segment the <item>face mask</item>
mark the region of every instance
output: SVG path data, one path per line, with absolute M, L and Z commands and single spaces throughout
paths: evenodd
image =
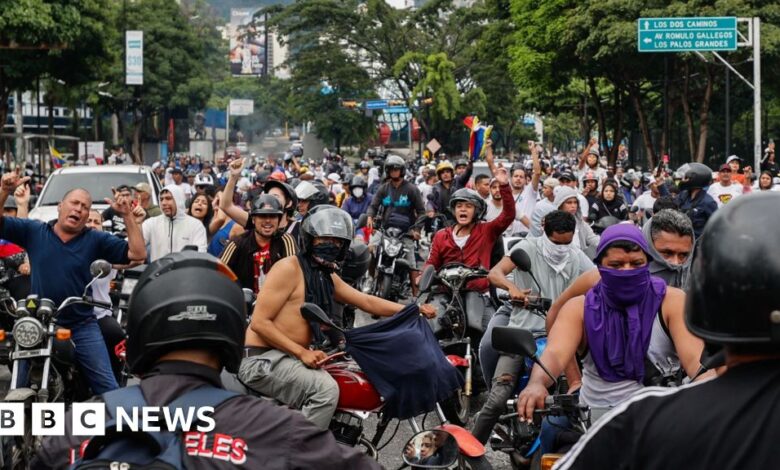
M 363 195 L 364 194 L 363 189 L 362 187 L 357 187 L 352 190 L 352 191 L 353 196 L 356 198 L 361 198 Z
M 332 242 L 325 242 L 314 246 L 312 246 L 312 258 L 319 264 L 328 268 L 338 268 L 337 260 L 341 252 L 341 247 L 339 244 Z
M 571 244 L 560 245 L 552 242 L 545 233 L 542 237 L 542 252 L 549 265 L 558 273 L 562 272 L 569 259 L 571 251 Z
M 648 287 L 650 286 L 651 281 L 648 264 L 638 268 L 627 270 L 614 269 L 601 266 L 598 267 L 601 277 L 601 281 L 604 292 L 607 294 L 608 299 L 619 306 L 628 306 L 638 303 L 644 296 Z

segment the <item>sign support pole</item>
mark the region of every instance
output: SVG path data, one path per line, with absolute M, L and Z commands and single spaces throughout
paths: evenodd
M 760 35 L 760 18 L 754 16 L 753 21 L 752 35 L 753 57 L 754 105 L 754 166 L 753 170 L 756 174 L 760 173 L 761 156 L 762 148 L 761 132 L 762 128 L 761 95 L 761 80 Z

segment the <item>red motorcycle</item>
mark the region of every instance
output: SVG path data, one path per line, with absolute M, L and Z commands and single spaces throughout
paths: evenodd
M 392 419 L 386 418 L 383 414 L 384 400 L 357 363 L 343 352 L 339 351 L 329 356 L 321 362 L 322 368 L 330 374 L 338 384 L 339 394 L 337 409 L 331 421 L 329 428 L 339 442 L 351 446 L 362 446 L 372 458 L 378 459 L 379 443 Z M 485 448 L 466 429 L 450 424 L 437 403 L 434 410 L 442 423 L 441 428 L 454 437 L 458 445 L 458 453 L 464 460 L 471 463 L 468 468 L 491 468 L 485 457 Z M 308 321 L 324 325 L 330 328 L 339 329 L 316 304 L 305 303 L 301 309 L 302 316 Z M 379 414 L 373 437 L 369 439 L 364 432 L 364 423 L 371 413 Z M 421 429 L 413 418 L 407 419 L 415 433 L 420 433 Z

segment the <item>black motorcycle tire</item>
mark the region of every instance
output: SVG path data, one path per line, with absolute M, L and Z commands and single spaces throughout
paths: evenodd
M 3 452 L 3 470 L 25 470 L 29 469 L 36 450 L 36 440 L 40 439 L 32 435 L 32 427 L 30 423 L 32 422 L 31 401 L 25 403 L 25 423 L 24 434 L 20 436 L 8 436 L 4 437 L 2 452 Z
M 391 297 L 392 291 L 392 276 L 382 274 L 377 283 L 377 296 L 384 299 L 391 301 L 395 301 L 395 299 Z
M 466 426 L 469 420 L 471 408 L 470 403 L 471 397 L 467 396 L 462 389 L 458 389 L 455 394 L 449 398 L 441 402 L 440 405 L 445 416 L 450 423 L 460 426 Z

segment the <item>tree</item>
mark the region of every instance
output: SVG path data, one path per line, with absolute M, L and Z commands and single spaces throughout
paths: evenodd
M 62 81 L 69 87 L 75 88 L 95 80 L 105 71 L 104 64 L 112 63 L 114 53 L 111 42 L 116 36 L 116 31 L 113 27 L 116 3 L 109 0 L 12 0 L 4 2 L 0 12 L 0 123 L 6 123 L 8 112 L 8 98 L 13 90 L 23 91 L 32 89 L 38 78 L 49 77 Z

